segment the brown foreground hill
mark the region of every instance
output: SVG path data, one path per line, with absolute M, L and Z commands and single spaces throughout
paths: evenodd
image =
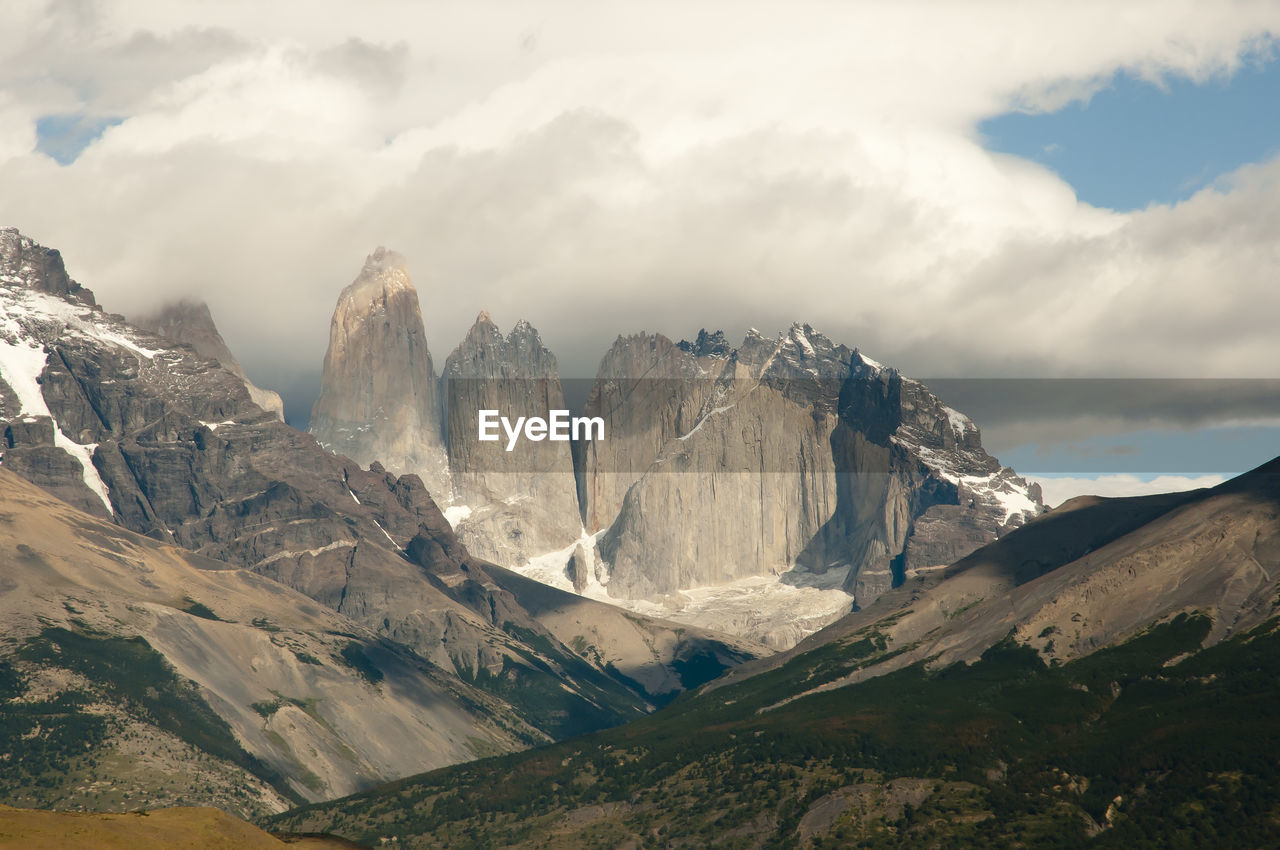
M 275 836 L 217 809 L 209 808 L 175 808 L 114 814 L 48 812 L 0 806 L 0 848 L 21 848 L 27 850 L 63 850 L 67 848 L 94 848 L 98 850 L 148 850 L 155 848 L 171 850 L 268 850 L 290 847 L 299 850 L 341 850 L 362 846 L 340 838 L 324 836 Z

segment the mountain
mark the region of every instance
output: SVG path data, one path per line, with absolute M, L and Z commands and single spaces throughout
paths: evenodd
M 534 327 L 521 320 L 506 336 L 483 311 L 441 370 L 449 491 L 437 495 L 451 524 L 472 553 L 554 587 L 639 612 L 723 631 L 785 649 L 853 607 L 864 606 L 920 570 L 938 569 L 1044 511 L 1038 490 L 986 453 L 975 423 L 945 405 L 925 387 L 800 323 L 771 339 L 754 330 L 734 349 L 719 330 L 677 343 L 659 334 L 620 335 L 603 358 L 581 415 L 603 422 L 604 438 L 564 440 L 513 438 L 496 427 L 482 440 L 478 416 L 488 409 L 512 422 L 543 417 L 566 406 L 557 363 Z M 374 374 L 404 372 L 413 348 L 413 334 L 361 349 L 362 371 L 337 374 L 331 341 L 322 400 L 364 394 L 376 400 L 343 421 L 342 430 L 386 451 L 417 438 L 424 426 L 378 413 L 406 393 L 388 391 Z M 382 307 L 367 302 L 363 319 L 343 295 L 333 325 L 377 325 Z M 311 426 L 324 444 L 341 448 L 327 417 Z M 397 283 L 412 292 L 405 273 Z
M 520 320 L 505 337 L 486 313 L 481 313 L 462 341 L 447 358 L 442 378 L 446 396 L 448 449 L 458 513 L 457 531 L 472 551 L 501 564 L 524 564 L 534 557 L 575 543 L 582 535 L 570 442 L 522 439 L 512 448 L 509 437 L 499 428 L 493 429 L 499 440 L 481 441 L 478 425 L 480 410 L 496 411 L 513 422 L 522 417 L 548 419 L 552 410 L 566 409 L 556 360 L 531 324 Z
M 341 292 L 332 319 L 323 370 L 321 392 L 312 410 L 309 430 L 323 446 L 366 465 L 376 461 L 395 473 L 417 473 L 437 501 L 448 502 L 450 485 L 443 440 L 442 410 L 432 358 L 424 332 L 418 297 L 402 256 L 380 247 L 368 257 L 357 278 Z
M 164 306 L 156 313 L 131 319 L 133 325 L 173 341 L 191 346 L 200 356 L 213 359 L 243 380 L 252 401 L 264 410 L 273 413 L 279 420 L 284 421 L 283 402 L 277 393 L 257 387 L 248 378 L 238 360 L 230 350 L 217 329 L 207 305 L 203 302 L 181 300 Z
M 11 229 L 0 233 L 0 427 L 4 437 L 3 465 L 71 504 L 121 527 L 242 569 L 303 594 L 390 642 L 399 644 L 461 683 L 478 687 L 543 735 L 556 739 L 624 721 L 760 651 L 753 645 L 598 606 L 578 606 L 573 617 L 560 616 L 572 604 L 548 603 L 544 589 L 537 589 L 537 600 L 564 638 L 530 614 L 518 597 L 529 589 L 472 555 L 454 534 L 417 474 L 396 476 L 375 462 L 365 469 L 345 456 L 335 455 L 253 403 L 241 378 L 187 346 L 154 336 L 96 308 L 92 295 L 67 277 L 58 256 Z M 694 674 L 682 666 L 687 655 L 717 659 Z M 390 263 L 385 256 L 371 266 L 371 279 L 382 280 Z
M 0 613 L 6 638 L 0 649 L 0 686 L 5 704 L 0 756 L 6 763 L 0 798 L 9 803 L 79 809 L 113 810 L 174 802 L 216 806 L 243 816 L 283 810 L 291 803 L 330 798 L 413 772 L 547 740 L 507 706 L 373 631 L 268 578 L 135 534 L 70 507 L 6 469 L 0 469 L 0 562 Z
M 600 529 L 586 591 L 598 598 L 651 601 L 669 617 L 759 638 L 783 649 L 855 606 L 864 606 L 917 572 L 938 569 L 1044 511 L 1038 490 L 983 451 L 979 430 L 968 418 L 944 405 L 924 385 L 830 340 L 809 326 L 798 324 L 773 339 L 753 331 L 733 350 L 719 332 L 676 344 L 659 335 L 620 336 L 603 360 L 585 412 L 605 418 L 609 439 L 582 446 L 579 453 L 584 510 L 589 530 Z
M 392 835 L 404 847 L 752 846 L 756 847 L 1273 846 L 1280 842 L 1280 744 L 1274 709 L 1280 672 L 1280 464 L 1279 459 L 1212 490 L 1130 499 L 1080 499 L 1032 521 L 943 570 L 919 574 L 790 651 L 741 668 L 640 721 L 569 742 L 438 771 L 339 801 L 301 808 L 271 820 L 277 828 L 332 829 L 357 840 Z

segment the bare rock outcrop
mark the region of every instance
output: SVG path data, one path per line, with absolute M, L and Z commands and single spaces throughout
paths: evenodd
M 213 359 L 242 379 L 253 402 L 283 421 L 284 417 L 283 401 L 276 391 L 260 388 L 251 381 L 217 329 L 207 304 L 201 301 L 181 300 L 165 306 L 156 313 L 132 319 L 134 325 L 174 341 L 191 346 L 200 356 Z
M 578 461 L 582 471 L 580 496 L 586 530 L 591 534 L 608 527 L 617 517 L 628 489 L 641 478 L 671 441 L 692 431 L 728 360 L 728 351 L 709 342 L 704 330 L 697 348 L 686 342 L 683 347 L 660 334 L 641 333 L 625 337 L 619 336 L 601 361 L 595 382 L 585 406 L 584 415 L 604 419 L 606 440 L 582 442 L 578 445 Z
M 501 564 L 520 565 L 535 556 L 567 547 L 581 536 L 582 527 L 578 506 L 571 447 L 568 441 L 519 439 L 512 448 L 503 428 L 496 429 L 498 440 L 480 440 L 478 412 L 492 410 L 514 423 L 522 417 L 548 418 L 552 410 L 565 410 L 556 357 L 543 345 L 537 330 L 522 320 L 504 337 L 487 313 L 481 313 L 463 340 L 447 359 L 442 376 L 446 405 L 446 434 L 455 501 L 470 509 L 456 530 L 472 552 Z
M 627 597 L 657 597 L 686 588 L 720 584 L 751 576 L 777 574 L 789 570 L 836 509 L 836 492 L 829 438 L 837 423 L 835 397 L 848 371 L 849 349 L 836 345 L 807 326 L 797 325 L 788 333 L 770 341 L 753 330 L 740 348 L 726 355 L 711 354 L 719 368 L 712 381 L 698 376 L 684 384 L 694 399 L 702 395 L 696 416 L 665 442 L 647 471 L 626 493 L 618 516 L 600 542 L 600 554 L 610 568 L 609 593 Z
M 368 257 L 357 279 L 341 292 L 331 322 L 329 346 L 325 356 L 321 393 L 313 408 L 309 430 L 323 446 L 366 465 L 376 461 L 397 474 L 416 473 L 436 498 L 447 503 L 450 490 L 437 381 L 423 326 L 417 293 L 410 280 L 403 257 L 381 247 Z
M 626 491 L 617 514 L 599 541 L 599 555 L 607 566 L 609 594 L 624 598 L 662 598 L 681 590 L 801 569 L 819 575 L 835 568 L 847 569 L 846 588 L 863 606 L 903 580 L 907 573 L 951 562 L 1043 510 L 1038 491 L 985 453 L 974 423 L 944 405 L 923 386 L 827 338 L 804 324 L 770 340 L 752 330 L 738 349 L 727 353 L 708 334 L 691 344 L 645 357 L 646 339 L 620 340 L 606 359 L 593 399 L 633 398 L 616 390 L 629 384 L 604 368 L 631 363 L 640 375 L 659 366 L 694 377 L 672 381 L 647 412 L 648 427 L 674 433 L 662 441 L 643 431 L 619 444 L 623 453 L 652 462 Z M 591 518 L 599 523 L 612 488 L 595 480 L 608 472 L 599 447 L 588 453 L 583 486 Z M 689 426 L 683 412 L 696 401 L 698 413 Z

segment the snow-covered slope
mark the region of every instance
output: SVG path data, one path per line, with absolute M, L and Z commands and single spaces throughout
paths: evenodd
M 96 502 L 94 512 L 113 512 L 107 488 L 91 459 L 97 445 L 66 429 L 52 416 L 42 390 L 43 378 L 55 342 L 78 339 L 117 349 L 138 361 L 138 368 L 164 368 L 153 362 L 167 353 L 148 335 L 135 333 L 118 317 L 108 315 L 95 305 L 92 295 L 67 278 L 59 254 L 38 245 L 12 228 L 0 228 L 0 421 L 31 426 L 17 429 L 20 435 L 50 435 L 52 447 L 65 453 L 79 467 L 81 480 Z M 14 449 L 19 438 L 11 426 L 6 437 L 7 446 Z

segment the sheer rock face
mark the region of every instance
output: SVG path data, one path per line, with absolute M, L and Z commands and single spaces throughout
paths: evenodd
M 610 565 L 609 593 L 630 597 L 658 597 L 686 588 L 726 583 L 743 578 L 785 572 L 793 566 L 836 509 L 836 491 L 829 437 L 837 424 L 835 395 L 848 373 L 850 350 L 801 325 L 772 341 L 752 331 L 739 349 L 725 356 L 718 346 L 696 359 L 701 344 L 678 350 L 689 358 L 693 380 L 665 382 L 697 412 L 659 450 L 649 468 L 626 493 L 616 520 L 600 541 L 601 556 Z M 683 410 L 674 401 L 667 409 Z
M 284 420 L 283 401 L 277 392 L 258 387 L 247 377 L 242 366 L 231 351 L 218 331 L 208 307 L 204 302 L 182 300 L 165 306 L 157 313 L 132 320 L 134 325 L 174 341 L 191 346 L 200 356 L 212 359 L 242 379 L 253 402 L 279 419 Z
M 380 248 L 368 257 L 358 278 L 341 292 L 331 323 L 329 345 L 324 362 L 321 394 L 313 407 L 309 430 L 323 446 L 365 464 L 377 461 L 396 473 L 417 473 L 437 500 L 448 501 L 450 486 L 442 433 L 440 399 L 431 356 L 426 340 L 417 295 L 400 255 Z
M 619 336 L 601 362 L 593 388 L 585 406 L 585 415 L 604 419 L 606 439 L 579 443 L 582 489 L 580 494 L 586 530 L 593 534 L 609 526 L 618 515 L 627 491 L 650 467 L 670 441 L 691 432 L 728 361 L 727 351 L 697 349 L 687 343 L 677 344 L 662 335 L 642 333 L 625 337 Z
M 711 334 L 668 350 L 649 338 L 621 339 L 605 359 L 593 399 L 623 399 L 611 409 L 627 410 L 630 429 L 610 432 L 618 444 L 587 449 L 583 483 L 589 520 L 609 528 L 599 541 L 600 556 L 609 568 L 608 589 L 614 596 L 657 598 L 682 590 L 800 568 L 813 573 L 847 568 L 846 589 L 864 606 L 913 571 L 949 563 L 1043 510 L 1038 491 L 985 453 L 973 422 L 943 405 L 924 386 L 828 340 L 807 325 L 798 325 L 773 340 L 751 331 L 738 349 L 727 354 Z M 641 475 L 627 468 L 611 477 L 634 476 L 614 520 L 607 516 L 608 499 L 618 493 L 601 458 L 605 449 L 652 461 Z M 643 394 L 615 373 L 628 369 L 633 374 L 693 374 L 694 379 L 653 382 L 665 392 Z
M 532 325 L 520 320 L 505 338 L 487 314 L 483 312 L 447 360 L 441 380 L 446 398 L 446 434 L 455 501 L 471 509 L 456 530 L 472 552 L 496 562 L 517 565 L 546 552 L 561 549 L 579 539 L 582 530 L 570 444 L 566 441 L 520 439 L 509 452 L 507 434 L 499 427 L 497 441 L 480 441 L 478 411 L 491 409 L 514 424 L 521 417 L 549 417 L 550 411 L 565 409 L 556 360 Z

